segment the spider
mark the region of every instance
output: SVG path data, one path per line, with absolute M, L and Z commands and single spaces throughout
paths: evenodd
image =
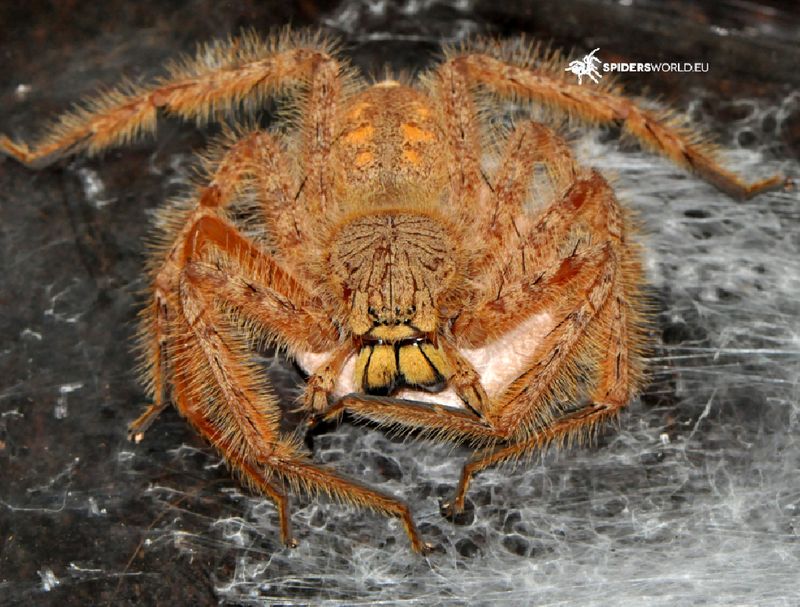
M 356 418 L 471 444 L 477 451 L 464 467 L 453 499 L 443 507 L 448 516 L 461 512 L 472 475 L 487 467 L 528 454 L 551 444 L 584 439 L 619 412 L 643 388 L 647 317 L 641 256 L 629 216 L 600 172 L 580 166 L 563 138 L 547 125 L 524 116 L 509 127 L 501 126 L 502 103 L 512 100 L 526 109 L 539 105 L 591 124 L 619 123 L 624 131 L 733 196 L 745 198 L 785 183 L 778 175 L 750 185 L 718 164 L 712 147 L 680 120 L 637 105 L 612 84 L 576 83 L 565 74 L 561 55 L 543 53 L 523 41 L 478 41 L 446 52 L 440 64 L 410 82 L 388 78 L 369 85 L 321 34 L 285 33 L 265 41 L 252 33 L 204 47 L 150 86 L 123 86 L 60 118 L 32 148 L 0 136 L 0 151 L 35 169 L 77 152 L 93 154 L 154 131 L 158 112 L 202 122 L 244 113 L 255 118 L 268 97 L 282 96 L 288 109 L 269 130 L 253 124 L 231 128 L 221 144 L 204 158 L 204 177 L 187 198 L 168 206 L 161 216 L 162 242 L 151 255 L 151 297 L 142 314 L 141 345 L 145 383 L 153 402 L 129 428 L 136 441 L 170 402 L 219 452 L 245 484 L 275 501 L 283 544 L 296 545 L 290 529 L 289 490 L 325 493 L 401 520 L 415 552 L 428 550 L 405 503 L 311 461 L 299 433 L 282 431 L 279 403 L 251 354 L 260 343 L 269 342 L 294 359 L 310 374 L 300 404 L 310 421 L 336 418 L 346 411 Z

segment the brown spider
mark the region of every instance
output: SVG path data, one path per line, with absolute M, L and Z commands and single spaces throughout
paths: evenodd
M 522 119 L 507 133 L 493 124 L 503 100 L 544 105 L 590 123 L 619 123 L 627 133 L 734 196 L 747 197 L 784 183 L 778 176 L 749 185 L 717 164 L 711 146 L 677 120 L 638 106 L 614 86 L 570 81 L 560 55 L 544 56 L 521 42 L 482 42 L 447 52 L 442 63 L 410 84 L 387 79 L 368 86 L 321 37 L 286 34 L 266 43 L 251 34 L 203 48 L 152 86 L 115 91 L 60 119 L 32 149 L 0 136 L 0 151 L 36 168 L 74 152 L 96 153 L 154 130 L 158 111 L 202 122 L 241 110 L 254 116 L 267 96 L 287 95 L 292 109 L 273 130 L 240 127 L 206 162 L 207 176 L 189 200 L 170 206 L 163 215 L 164 243 L 152 256 L 152 301 L 143 312 L 142 337 L 146 383 L 154 402 L 130 427 L 136 441 L 169 402 L 215 447 L 244 482 L 273 499 L 279 509 L 281 541 L 293 546 L 285 485 L 329 494 L 401 519 L 415 551 L 427 551 L 406 504 L 311 462 L 296 434 L 281 433 L 279 404 L 251 355 L 253 345 L 264 340 L 284 349 L 311 374 L 301 404 L 312 418 L 334 418 L 345 410 L 359 418 L 470 443 L 482 449 L 464 468 L 449 514 L 460 512 L 473 473 L 548 445 L 582 438 L 621 410 L 642 387 L 645 340 L 640 249 L 631 239 L 631 221 L 598 171 L 578 166 L 564 140 L 541 123 Z

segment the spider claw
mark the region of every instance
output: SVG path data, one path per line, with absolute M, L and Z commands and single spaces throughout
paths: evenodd
M 412 539 L 412 550 L 419 555 L 424 556 L 431 554 L 438 546 L 433 544 L 429 542 L 424 541 L 418 536 L 410 538 Z
M 452 518 L 455 514 L 453 506 L 451 502 L 440 502 L 440 511 L 442 515 L 446 518 Z
M 143 440 L 146 431 L 157 417 L 166 407 L 166 402 L 159 402 L 150 404 L 144 412 L 135 420 L 129 424 L 127 436 L 128 440 L 138 444 Z
M 428 555 L 432 553 L 436 550 L 438 546 L 428 542 L 424 542 L 421 547 L 419 553 L 424 556 Z
M 456 525 L 462 526 L 471 524 L 474 520 L 474 507 L 471 502 L 462 502 L 457 499 L 452 501 L 445 501 L 440 504 L 440 511 L 443 517 L 446 518 Z

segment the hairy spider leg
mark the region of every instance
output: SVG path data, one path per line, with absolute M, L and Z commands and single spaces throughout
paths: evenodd
M 227 149 L 211 171 L 207 185 L 199 190 L 195 207 L 182 213 L 171 209 L 165 219 L 172 227 L 167 236 L 169 240 L 153 255 L 153 302 L 142 310 L 141 348 L 144 355 L 144 375 L 147 388 L 153 394 L 154 402 L 130 427 L 130 437 L 140 439 L 142 434 L 169 402 L 167 375 L 169 362 L 165 352 L 171 310 L 180 309 L 177 301 L 170 302 L 170 294 L 175 292 L 183 264 L 184 248 L 194 240 L 198 225 L 220 215 L 248 185 L 255 176 L 274 168 L 281 160 L 272 136 L 264 131 L 254 131 L 247 134 Z M 302 346 L 321 347 L 319 339 L 335 339 L 329 327 L 326 334 L 324 319 L 319 319 L 317 334 L 309 331 Z M 262 184 L 261 195 L 284 190 L 291 186 L 278 177 L 261 178 L 262 183 L 267 179 L 274 183 Z M 273 211 L 265 202 L 261 207 L 268 218 Z M 251 250 L 251 257 L 259 255 Z M 310 329 L 310 325 L 306 324 L 302 326 Z M 245 250 L 253 249 L 248 245 Z
M 94 155 L 108 148 L 127 143 L 142 135 L 154 132 L 159 111 L 201 123 L 229 116 L 242 109 L 251 114 L 257 110 L 266 97 L 307 88 L 306 99 L 300 105 L 315 111 L 301 112 L 301 123 L 307 135 L 305 145 L 311 153 L 318 171 L 330 142 L 331 117 L 340 86 L 339 77 L 345 70 L 331 55 L 331 45 L 319 36 L 297 35 L 288 32 L 265 43 L 252 34 L 200 47 L 194 59 L 184 59 L 171 65 L 166 76 L 156 80 L 154 84 L 139 86 L 127 83 L 90 100 L 58 119 L 31 148 L 0 134 L 0 154 L 5 154 L 32 168 L 42 168 L 65 156 L 81 152 Z M 325 179 L 323 175 L 316 180 L 320 183 Z
M 185 327 L 190 332 L 183 341 L 179 374 L 182 379 L 176 385 L 188 384 L 188 399 L 177 401 L 179 408 L 207 440 L 217 447 L 229 463 L 250 485 L 263 491 L 276 502 L 280 515 L 282 540 L 289 546 L 295 545 L 288 531 L 288 502 L 284 493 L 268 485 L 270 476 L 275 475 L 285 480 L 293 489 L 333 496 L 343 501 L 400 519 L 415 551 L 424 552 L 431 548 L 421 538 L 407 505 L 398 500 L 311 462 L 301 451 L 301 442 L 294 436 L 282 436 L 277 428 L 281 413 L 275 397 L 259 377 L 260 369 L 248 364 L 249 348 L 245 340 L 234 337 L 233 327 L 223 312 L 225 304 L 215 295 L 204 294 L 197 286 L 205 287 L 200 276 L 194 275 L 187 268 L 181 280 L 180 291 Z M 269 313 L 262 311 L 262 319 Z
M 429 547 L 422 540 L 406 505 L 400 501 L 321 467 L 307 460 L 296 437 L 283 437 L 279 430 L 280 411 L 276 399 L 260 376 L 260 370 L 249 363 L 249 342 L 234 335 L 232 322 L 225 313 L 228 307 L 237 303 L 224 300 L 216 289 L 220 284 L 205 280 L 216 277 L 203 269 L 228 267 L 241 268 L 237 275 L 227 276 L 221 271 L 216 276 L 236 285 L 244 295 L 240 311 L 258 332 L 271 335 L 280 342 L 306 348 L 332 347 L 336 334 L 334 326 L 327 327 L 310 313 L 304 320 L 303 303 L 309 299 L 301 286 L 266 254 L 258 250 L 221 217 L 203 215 L 194 222 L 181 243 L 177 292 L 168 293 L 168 301 L 177 301 L 167 335 L 167 352 L 173 363 L 171 378 L 176 390 L 175 401 L 180 411 L 222 454 L 234 469 L 248 483 L 271 497 L 279 509 L 282 538 L 287 545 L 293 545 L 288 526 L 288 497 L 268 479 L 272 473 L 286 480 L 293 488 L 332 495 L 339 499 L 401 519 L 415 551 L 424 553 Z M 308 331 L 288 329 L 299 317 Z
M 462 80 L 471 86 L 480 84 L 502 97 L 541 103 L 567 112 L 590 123 L 610 123 L 621 122 L 624 129 L 649 147 L 671 159 L 675 163 L 693 171 L 719 189 L 735 198 L 746 199 L 765 191 L 792 186 L 792 181 L 777 175 L 752 183 L 746 183 L 737 175 L 721 166 L 716 159 L 715 149 L 697 133 L 682 125 L 681 121 L 672 119 L 661 113 L 640 108 L 635 102 L 625 97 L 620 88 L 606 85 L 581 85 L 566 81 L 562 73 L 548 66 L 518 65 L 486 53 L 466 51 L 452 54 L 439 68 L 444 74 L 459 73 Z
M 485 243 L 481 252 L 482 257 L 477 264 L 479 274 L 487 274 L 492 283 L 486 294 L 490 296 L 480 304 L 487 306 L 461 315 L 458 320 L 459 345 L 476 346 L 511 329 L 518 317 L 518 307 L 511 305 L 500 311 L 498 301 L 505 299 L 506 303 L 515 303 L 502 295 L 520 283 L 524 284 L 530 276 L 545 269 L 533 257 L 542 257 L 549 253 L 549 259 L 557 257 L 552 240 L 528 243 L 524 240 L 531 229 L 532 213 L 523 206 L 530 200 L 534 169 L 538 163 L 543 164 L 552 190 L 552 200 L 561 200 L 578 175 L 578 168 L 567 143 L 553 131 L 540 123 L 525 121 L 515 127 L 507 139 L 498 169 L 493 177 L 486 208 L 488 212 L 479 227 Z M 483 325 L 481 336 L 466 330 L 466 326 L 475 318 L 489 318 L 494 326 Z M 551 226 L 540 222 L 534 230 L 541 235 L 546 235 Z M 509 259 L 508 250 L 515 252 Z

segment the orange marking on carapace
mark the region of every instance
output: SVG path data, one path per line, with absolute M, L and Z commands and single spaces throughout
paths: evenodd
M 376 129 L 370 125 L 366 125 L 348 132 L 343 138 L 344 142 L 350 144 L 356 144 L 365 143 L 371 140 Z
M 428 142 L 433 141 L 434 137 L 433 133 L 410 123 L 405 123 L 400 126 L 404 139 L 408 142 L 414 143 L 423 142 Z
M 407 149 L 402 152 L 403 159 L 410 163 L 414 165 L 419 165 L 421 160 L 420 155 L 415 151 L 411 149 Z
M 362 167 L 367 164 L 373 161 L 374 155 L 370 152 L 366 151 L 358 154 L 355 158 L 355 165 L 358 167 Z

